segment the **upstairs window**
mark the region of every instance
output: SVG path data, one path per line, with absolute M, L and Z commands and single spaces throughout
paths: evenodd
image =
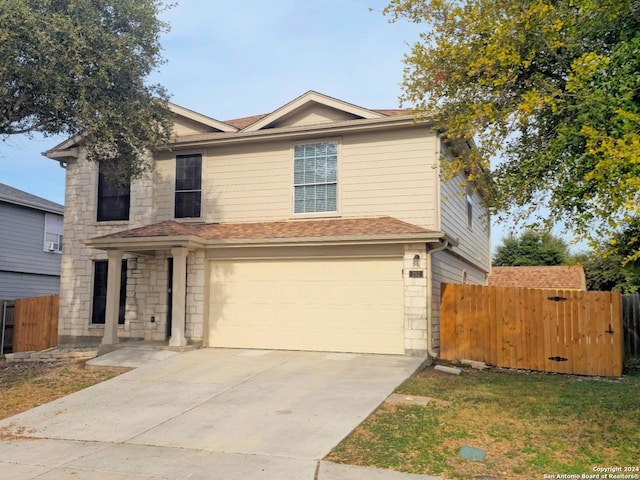
M 294 213 L 337 212 L 337 143 L 332 142 L 298 145 L 294 146 Z
M 97 221 L 129 221 L 130 199 L 130 183 L 123 184 L 119 182 L 114 178 L 106 173 L 104 168 L 101 163 L 99 167 L 98 190 L 97 215 Z
M 174 218 L 201 218 L 202 182 L 202 155 L 198 154 L 196 155 L 177 155 L 176 160 L 175 191 L 175 205 Z
M 45 215 L 44 251 L 50 252 L 59 253 L 62 253 L 63 229 L 63 216 L 47 213 Z

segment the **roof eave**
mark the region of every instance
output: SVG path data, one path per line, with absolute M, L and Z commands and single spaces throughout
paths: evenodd
M 230 144 L 244 142 L 287 139 L 321 135 L 327 136 L 373 130 L 414 126 L 427 126 L 432 123 L 426 119 L 417 121 L 412 115 L 403 115 L 399 116 L 376 118 L 372 119 L 356 120 L 290 127 L 253 131 L 244 131 L 228 134 L 221 133 L 217 134 L 203 134 L 173 139 L 173 148 L 189 148 L 205 146 L 213 144 Z
M 376 245 L 406 243 L 438 243 L 445 235 L 439 232 L 429 233 L 381 235 L 361 235 L 357 236 L 351 235 L 325 237 L 297 237 L 277 238 L 245 239 L 207 240 L 205 245 L 209 248 L 233 248 L 256 247 L 283 246 L 289 247 L 302 246 L 327 246 L 350 245 Z
M 0 197 L 0 202 L 10 203 L 10 204 L 28 208 L 48 213 L 57 214 L 63 216 L 64 214 L 64 207 L 49 207 L 30 203 L 4 197 Z
M 447 236 L 441 232 L 429 232 L 425 233 L 378 235 L 351 235 L 324 237 L 298 237 L 276 238 L 209 240 L 194 236 L 158 236 L 111 238 L 96 238 L 85 241 L 87 247 L 103 250 L 121 250 L 131 252 L 164 249 L 175 247 L 185 247 L 190 249 L 209 248 L 213 249 L 220 248 L 270 247 L 277 246 L 284 247 L 307 246 L 369 245 L 377 245 L 407 243 L 440 243 Z
M 185 247 L 190 249 L 203 248 L 203 239 L 192 235 L 166 235 L 164 236 L 127 237 L 115 238 L 108 238 L 100 237 L 87 240 L 83 243 L 88 247 L 100 250 L 121 250 L 130 252 L 166 249 L 176 247 Z
M 42 155 L 50 159 L 58 161 L 66 161 L 78 159 L 80 155 L 80 151 L 79 147 L 72 147 L 62 150 L 56 148 L 43 152 L 42 151 Z

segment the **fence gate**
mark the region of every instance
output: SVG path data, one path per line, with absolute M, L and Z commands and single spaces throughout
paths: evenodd
M 596 292 L 490 287 L 470 285 L 443 284 L 441 298 L 441 358 L 452 361 L 465 359 L 481 361 L 493 366 L 583 375 L 621 376 L 623 363 L 623 335 L 621 305 L 621 295 L 616 292 Z
M 19 299 L 15 300 L 13 343 L 13 351 L 16 352 L 44 350 L 57 345 L 58 310 L 59 302 L 59 295 L 52 295 L 50 296 Z

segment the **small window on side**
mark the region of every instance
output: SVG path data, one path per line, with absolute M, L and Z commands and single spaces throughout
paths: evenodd
M 59 215 L 49 213 L 45 213 L 45 224 L 44 243 L 43 250 L 47 252 L 60 253 L 62 252 L 63 231 L 63 217 Z

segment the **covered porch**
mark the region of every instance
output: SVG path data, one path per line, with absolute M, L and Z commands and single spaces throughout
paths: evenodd
M 137 331 L 145 331 L 152 327 L 161 332 L 166 328 L 166 340 L 157 339 L 161 334 L 152 336 L 148 334 L 136 335 L 126 339 L 128 345 L 143 343 L 148 346 L 182 349 L 188 346 L 189 340 L 186 335 L 187 317 L 188 259 L 190 253 L 203 252 L 203 246 L 200 240 L 177 224 L 162 227 L 144 236 L 133 236 L 126 235 L 132 231 L 92 239 L 86 242 L 86 246 L 106 252 L 107 266 L 106 297 L 104 319 L 104 329 L 99 348 L 99 355 L 114 350 L 124 339 L 119 334 L 119 321 L 121 306 L 121 284 L 123 260 L 127 260 L 127 264 L 131 265 L 129 275 L 135 280 L 132 295 L 139 302 L 146 301 L 151 304 L 132 313 L 140 326 Z M 159 268 L 168 261 L 169 267 Z M 166 297 L 162 294 L 164 289 Z

